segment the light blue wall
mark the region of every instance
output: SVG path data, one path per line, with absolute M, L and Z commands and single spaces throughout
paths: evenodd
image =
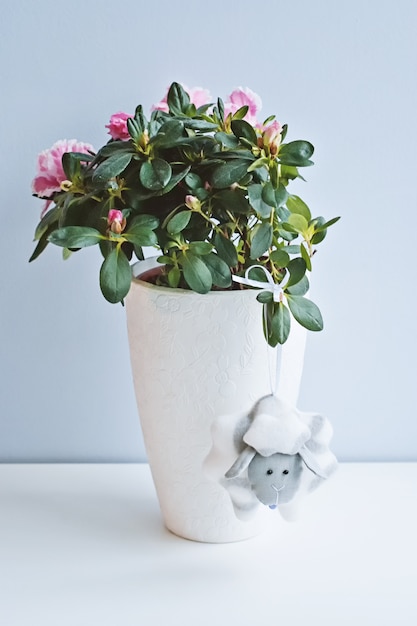
M 1 32 L 1 249 L 3 270 L 1 280 L 1 366 L 0 461 L 125 461 L 145 459 L 132 387 L 123 308 L 104 303 L 98 289 L 99 252 L 89 249 L 63 263 L 58 249 L 50 249 L 32 265 L 27 264 L 41 203 L 29 194 L 37 153 L 60 138 L 77 138 L 99 146 L 106 141 L 105 123 L 115 110 L 133 111 L 138 102 L 148 107 L 159 99 L 172 79 L 209 88 L 213 95 L 225 96 L 237 85 L 249 86 L 263 97 L 265 115 L 273 113 L 290 125 L 291 138 L 309 138 L 316 146 L 315 167 L 308 172 L 302 195 L 316 214 L 344 216 L 317 254 L 312 294 L 323 310 L 326 332 L 309 336 L 300 408 L 323 411 L 334 422 L 334 451 L 344 460 L 417 460 L 416 391 L 416 295 L 414 261 L 416 257 L 417 75 L 417 4 L 412 0 L 289 1 L 192 2 L 71 0 L 2 1 Z

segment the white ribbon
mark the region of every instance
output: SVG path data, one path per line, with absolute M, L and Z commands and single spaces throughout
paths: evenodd
M 244 277 L 232 275 L 232 280 L 238 283 L 257 288 L 265 292 L 272 292 L 274 302 L 280 302 L 282 298 L 283 290 L 288 279 L 289 275 L 279 284 L 275 283 L 271 274 L 264 266 L 258 265 L 253 265 L 247 269 Z M 260 268 L 264 273 L 267 280 L 267 283 L 260 281 L 249 279 L 249 272 L 254 268 Z

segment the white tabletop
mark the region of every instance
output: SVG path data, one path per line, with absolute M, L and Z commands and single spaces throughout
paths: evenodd
M 263 535 L 241 543 L 216 545 L 190 542 L 170 534 L 162 524 L 147 464 L 0 465 L 0 625 L 5 626 L 222 626 L 276 624 L 288 626 L 378 626 L 417 622 L 417 464 L 344 464 L 324 486 L 309 497 L 302 520 L 292 523 L 284 522 L 275 510 L 271 529 Z

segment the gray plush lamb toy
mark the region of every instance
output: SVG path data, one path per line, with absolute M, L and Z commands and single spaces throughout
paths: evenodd
M 316 488 L 336 469 L 337 461 L 328 446 L 332 433 L 329 421 L 319 414 L 301 412 L 272 394 L 260 399 L 250 412 L 218 417 L 214 422 L 212 430 L 213 446 L 205 462 L 206 472 L 214 478 L 228 491 L 237 517 L 243 520 L 250 519 L 260 502 L 273 508 L 278 508 L 282 515 L 288 519 L 293 518 L 298 504 L 302 497 Z

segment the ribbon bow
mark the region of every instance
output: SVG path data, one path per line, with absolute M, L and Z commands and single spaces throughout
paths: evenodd
M 246 270 L 244 277 L 233 275 L 232 280 L 238 283 L 257 288 L 265 292 L 272 292 L 274 302 L 280 302 L 282 297 L 284 287 L 287 282 L 288 277 L 279 284 L 275 283 L 271 274 L 264 266 L 258 265 L 253 265 Z M 249 272 L 254 268 L 260 268 L 264 273 L 267 280 L 267 283 L 255 280 L 249 278 Z

